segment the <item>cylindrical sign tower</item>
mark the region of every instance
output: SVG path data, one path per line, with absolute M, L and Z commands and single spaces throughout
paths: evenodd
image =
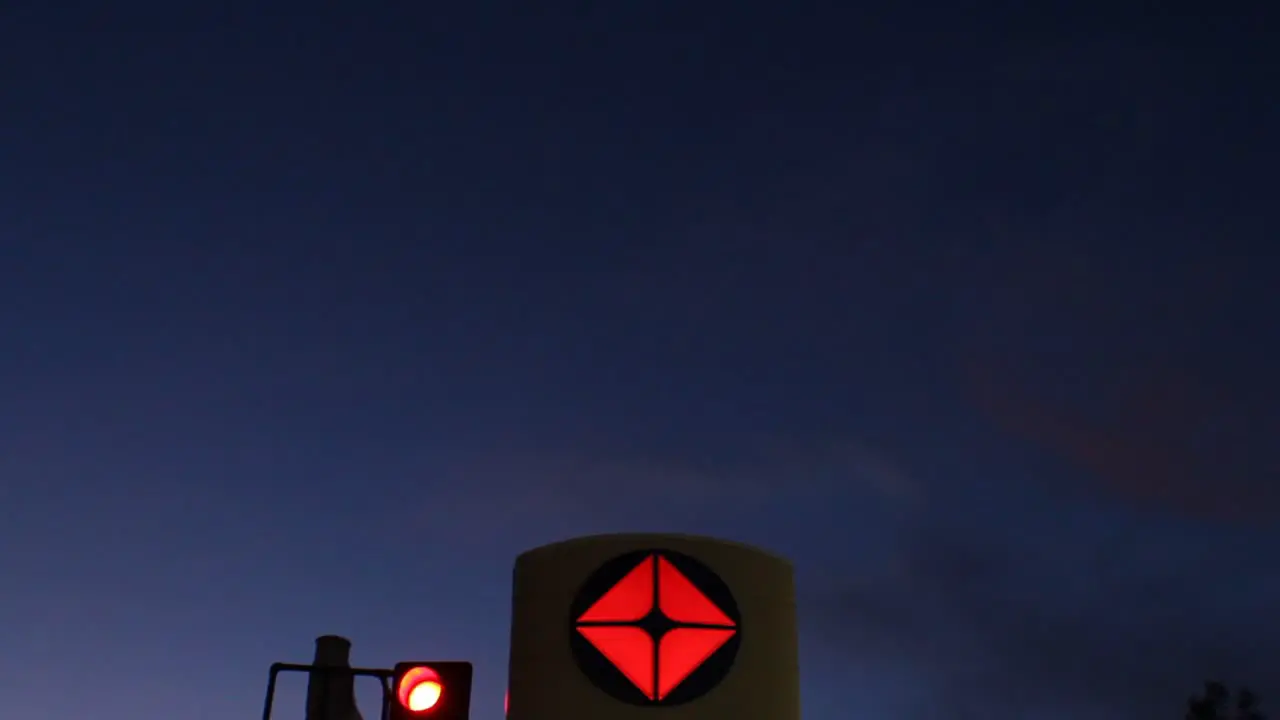
M 793 569 L 785 559 L 742 544 L 707 537 L 655 534 L 621 534 L 583 537 L 533 549 L 519 556 L 515 566 L 509 676 L 508 720 L 800 720 L 798 656 Z

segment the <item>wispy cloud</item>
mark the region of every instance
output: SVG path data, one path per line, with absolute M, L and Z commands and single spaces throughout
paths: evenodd
M 1280 421 L 1266 384 L 1250 384 L 1237 377 L 1212 382 L 1189 371 L 1158 365 L 1140 366 L 1120 376 L 1113 372 L 1105 383 L 1096 383 L 1090 401 L 1071 404 L 1032 393 L 994 364 L 975 364 L 971 377 L 977 405 L 1011 435 L 1067 459 L 1110 496 L 1197 517 L 1239 522 L 1270 522 L 1280 517 L 1280 458 L 1273 449 L 1280 438 Z
M 922 518 L 902 529 L 894 571 L 849 584 L 824 613 L 837 629 L 827 639 L 851 660 L 908 668 L 918 677 L 913 701 L 923 717 L 1177 717 L 1183 697 L 1208 675 L 1261 684 L 1274 680 L 1272 657 L 1280 647 L 1280 628 L 1273 624 L 1248 625 L 1240 617 L 1260 619 L 1269 615 L 1256 605 L 1236 616 L 1210 612 L 1210 597 L 1228 588 L 1246 598 L 1280 600 L 1280 579 L 1263 563 L 1236 556 L 1230 582 L 1221 582 L 1221 557 L 1185 555 L 1175 565 L 1155 566 L 1150 558 L 1163 552 L 1138 535 L 1078 538 L 1085 545 L 1072 561 L 1036 555 L 1036 541 L 1013 537 L 982 538 L 943 522 Z
M 706 462 L 670 455 L 661 456 L 588 446 L 559 449 L 522 450 L 503 446 L 447 468 L 436 486 L 449 496 L 434 499 L 448 507 L 447 515 L 431 520 L 436 529 L 464 524 L 497 529 L 498 535 L 525 543 L 557 539 L 575 534 L 625 529 L 704 532 L 781 507 L 790 508 L 789 515 L 778 520 L 792 522 L 823 503 L 849 503 L 869 495 L 897 503 L 922 503 L 925 492 L 908 474 L 868 444 L 849 440 L 798 449 L 781 441 L 746 447 L 740 455 Z

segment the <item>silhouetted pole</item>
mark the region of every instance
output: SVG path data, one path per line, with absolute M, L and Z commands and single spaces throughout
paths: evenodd
M 330 673 L 314 673 L 309 674 L 305 720 L 363 720 L 355 703 L 354 679 L 352 675 L 338 672 Z M 345 638 L 334 635 L 317 637 L 313 665 L 322 667 L 349 668 L 351 642 Z

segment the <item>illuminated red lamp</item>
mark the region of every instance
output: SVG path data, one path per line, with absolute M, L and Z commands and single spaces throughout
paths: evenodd
M 413 720 L 429 717 L 433 720 L 468 720 L 472 678 L 472 665 L 466 662 L 398 663 L 394 669 L 393 682 L 394 694 L 391 711 L 391 720 Z
M 428 666 L 416 666 L 409 669 L 398 681 L 397 694 L 397 699 L 400 704 L 411 712 L 418 713 L 429 711 L 439 703 L 443 692 L 443 686 L 439 679 L 438 673 Z

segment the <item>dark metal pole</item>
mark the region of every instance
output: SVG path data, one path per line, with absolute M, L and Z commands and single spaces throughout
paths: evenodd
M 269 670 L 269 678 L 266 695 L 264 703 L 263 720 L 270 720 L 273 704 L 274 692 L 278 674 L 281 670 L 281 663 L 274 663 Z
M 319 668 L 332 668 L 331 672 L 309 673 L 308 682 L 305 720 L 363 720 L 356 705 L 354 690 L 354 677 L 350 672 L 350 659 L 351 642 L 345 638 L 334 635 L 317 637 L 313 665 Z
M 370 677 L 378 679 L 381 690 L 382 709 L 380 715 L 382 720 L 389 718 L 390 705 L 392 693 L 391 681 L 395 673 L 393 669 L 338 667 L 276 662 L 270 666 L 267 692 L 264 702 L 263 720 L 271 720 L 274 702 L 274 692 L 278 682 L 278 675 L 284 672 L 306 673 L 309 678 L 337 676 L 353 683 L 355 677 Z M 361 717 L 352 702 L 348 707 L 348 711 L 353 712 L 356 718 Z

